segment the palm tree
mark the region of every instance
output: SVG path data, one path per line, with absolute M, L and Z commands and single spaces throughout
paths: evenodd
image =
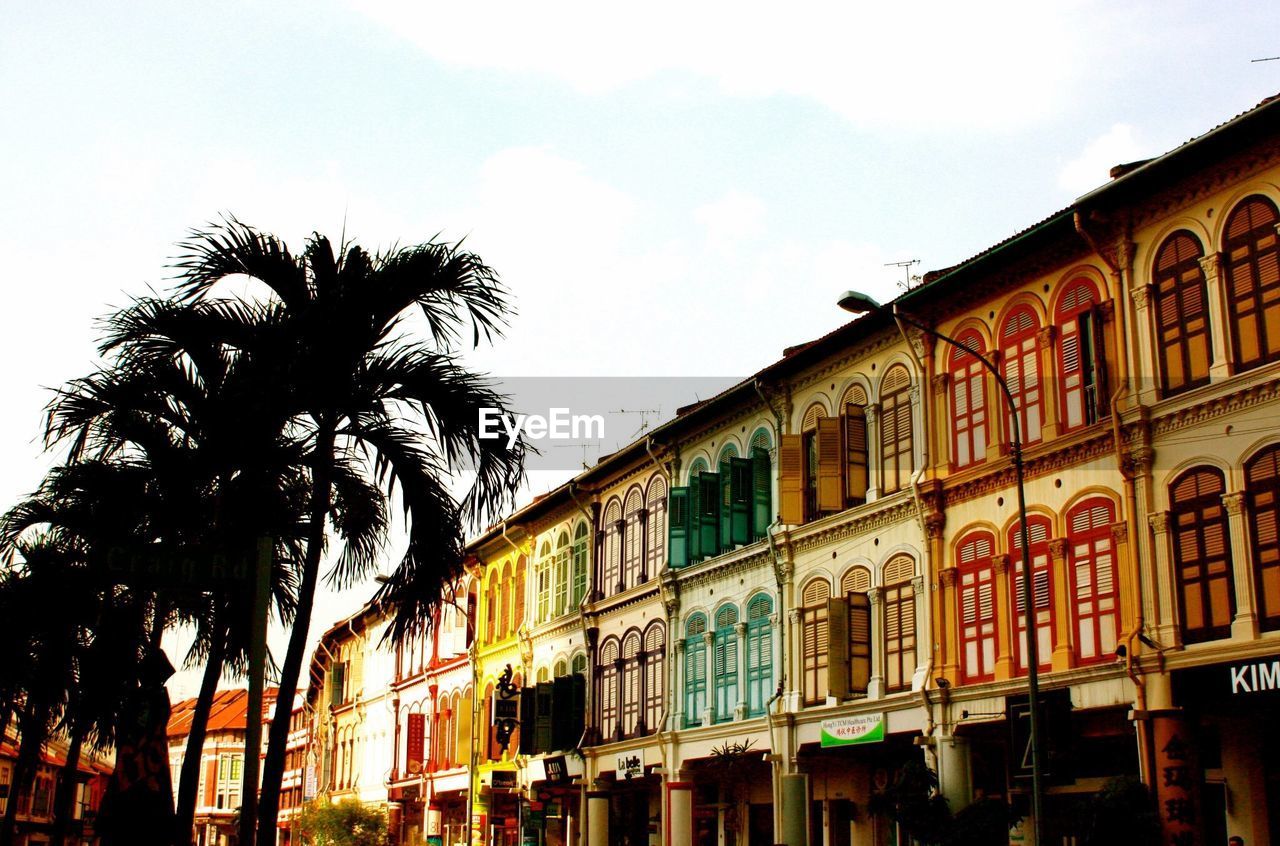
M 470 327 L 473 345 L 499 336 L 510 306 L 494 271 L 460 246 L 435 242 L 374 255 L 345 244 L 337 256 L 327 238 L 313 234 L 301 256 L 293 256 L 283 242 L 230 218 L 204 231 L 193 232 L 180 262 L 178 291 L 185 304 L 220 305 L 215 288 L 227 277 L 245 275 L 261 283 L 267 296 L 259 303 L 228 306 L 204 326 L 224 343 L 241 351 L 275 389 L 265 400 L 261 422 L 304 444 L 311 488 L 309 519 L 299 581 L 297 611 L 282 667 L 264 767 L 258 843 L 273 844 L 286 740 L 330 521 L 337 523 L 399 488 L 408 530 L 408 550 L 377 596 L 394 611 L 388 636 L 397 639 L 428 625 L 429 611 L 461 569 L 464 521 L 476 526 L 509 505 L 524 479 L 524 444 L 479 438 L 478 421 L 480 408 L 507 409 L 506 400 L 486 381 L 464 368 L 452 354 L 463 329 Z M 329 574 L 340 586 L 355 583 L 376 563 L 377 547 L 347 542 Z M 116 344 L 141 356 L 172 353 L 171 334 L 143 321 L 117 336 Z M 445 485 L 449 475 L 471 469 L 477 478 L 460 504 Z

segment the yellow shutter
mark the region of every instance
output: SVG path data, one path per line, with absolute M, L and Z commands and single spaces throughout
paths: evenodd
M 828 600 L 828 695 L 839 701 L 848 696 L 850 687 L 848 653 L 849 636 L 848 621 L 848 604 L 846 599 L 841 597 Z
M 782 522 L 789 524 L 800 524 L 804 522 L 804 508 L 803 441 L 801 435 L 781 435 L 779 442 L 779 515 Z
M 826 512 L 840 511 L 844 508 L 842 490 L 843 460 L 841 421 L 836 417 L 824 417 L 817 420 L 818 480 L 817 490 L 818 510 Z
M 846 496 L 849 501 L 865 502 L 868 484 L 868 454 L 865 410 L 863 406 L 854 404 L 846 404 L 844 417 L 846 452 Z

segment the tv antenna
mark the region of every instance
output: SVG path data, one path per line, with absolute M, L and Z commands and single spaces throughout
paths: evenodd
M 910 269 L 912 266 L 920 263 L 920 259 L 910 259 L 901 261 L 885 263 L 886 267 L 891 266 L 903 268 L 905 276 L 904 282 L 898 283 L 903 290 L 910 290 L 914 281 L 919 281 L 919 276 L 912 276 Z
M 640 426 L 627 440 L 634 440 L 636 436 L 647 430 L 650 426 L 649 415 L 657 415 L 661 413 L 661 407 L 654 409 L 619 409 L 609 413 L 616 414 L 640 415 Z

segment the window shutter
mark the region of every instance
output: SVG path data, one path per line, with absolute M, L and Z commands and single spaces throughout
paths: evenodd
M 828 663 L 828 695 L 840 700 L 848 696 L 850 689 L 849 657 L 848 652 L 849 638 L 849 605 L 846 599 L 839 597 L 828 599 L 828 642 L 829 646 Z
M 551 682 L 551 694 L 549 703 L 551 726 L 551 737 L 550 750 L 565 750 L 573 748 L 577 738 L 572 736 L 572 721 L 569 717 L 572 711 L 573 676 L 563 675 Z
M 422 771 L 424 765 L 425 715 L 421 713 L 412 713 L 407 716 L 407 769 L 409 773 L 414 774 Z
M 534 748 L 536 753 L 550 752 L 554 748 L 553 739 L 553 682 L 541 682 L 536 685 L 535 718 L 535 731 Z
M 767 449 L 757 447 L 753 449 L 751 459 L 753 468 L 752 485 L 752 498 L 751 531 L 753 538 L 763 539 L 773 521 L 771 495 L 771 471 L 769 453 Z
M 720 477 L 718 473 L 709 473 L 705 472 L 699 475 L 697 509 L 698 551 L 701 557 L 712 557 L 719 554 Z
M 673 568 L 686 567 L 690 562 L 690 508 L 688 487 L 673 487 L 670 491 L 668 522 L 669 539 L 668 544 L 669 566 Z
M 730 463 L 730 523 L 729 540 L 732 545 L 744 545 L 750 542 L 752 538 L 751 528 L 753 501 L 753 481 L 755 462 L 753 458 L 731 458 Z
M 520 692 L 520 712 L 518 753 L 524 755 L 536 754 L 536 692 L 534 687 L 523 687 Z
M 344 690 L 346 663 L 339 663 L 332 668 L 331 673 L 330 702 L 331 706 L 338 707 L 345 703 L 345 694 Z
M 205 771 L 203 797 L 203 805 L 207 807 L 214 807 L 216 800 L 217 778 L 217 760 L 205 761 Z M 323 758 L 323 776 L 324 786 L 328 785 L 332 756 L 325 754 Z M 17 790 L 12 791 L 16 796 Z
M 848 596 L 849 662 L 849 689 L 856 693 L 865 693 L 868 688 L 871 671 L 871 607 L 868 593 L 853 593 Z
M 732 462 L 737 459 L 729 458 L 719 462 L 719 533 L 718 546 L 721 552 L 733 549 L 734 545 L 732 530 L 732 494 L 733 490 L 732 477 Z
M 804 461 L 803 436 L 789 434 L 779 437 L 779 509 L 781 522 L 789 524 L 802 524 L 804 520 Z
M 868 484 L 868 456 L 866 419 L 864 406 L 849 404 L 845 406 L 844 424 L 845 428 L 846 467 L 845 492 L 846 499 L 849 504 L 865 503 Z
M 349 672 L 351 678 L 349 700 L 355 700 L 363 691 L 363 677 L 364 655 L 363 644 L 357 641 L 352 658 L 349 663 L 350 667 Z
M 843 461 L 841 422 L 838 417 L 824 417 L 817 421 L 818 482 L 817 489 L 818 510 L 831 512 L 843 510 L 844 504 L 842 489 Z

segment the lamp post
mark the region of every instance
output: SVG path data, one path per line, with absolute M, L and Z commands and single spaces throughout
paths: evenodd
M 970 346 L 945 335 L 904 314 L 893 303 L 891 313 L 905 339 L 907 335 L 903 324 L 909 325 L 932 337 L 973 355 L 994 377 L 1000 388 L 1014 424 L 1011 428 L 1011 454 L 1016 476 L 1023 568 L 1021 596 L 1026 617 L 1025 642 L 1027 661 L 1029 704 L 1030 752 L 1032 775 L 1031 807 L 1033 819 L 1034 843 L 1042 846 L 1042 748 L 1039 720 L 1038 638 L 1033 616 L 1034 603 L 1025 494 L 1023 456 L 1022 417 L 1005 378 L 998 368 L 986 357 Z M 844 293 L 837 302 L 841 308 L 852 313 L 884 312 L 885 307 L 866 294 L 851 290 Z

